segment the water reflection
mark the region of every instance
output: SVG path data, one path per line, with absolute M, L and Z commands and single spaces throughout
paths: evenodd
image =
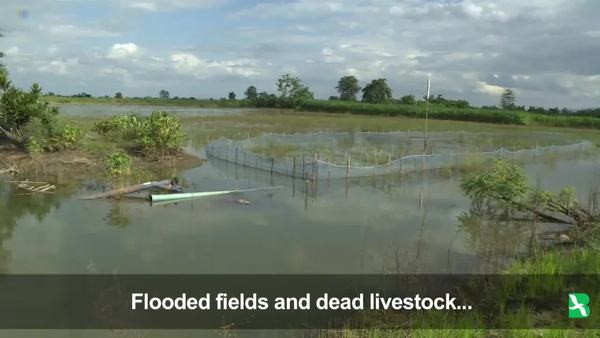
M 135 199 L 81 201 L 71 197 L 66 187 L 51 195 L 16 195 L 10 185 L 4 184 L 0 193 L 0 247 L 3 251 L 2 271 L 17 273 L 84 273 L 92 261 L 96 272 L 146 273 L 457 273 L 498 271 L 513 255 L 527 254 L 535 247 L 532 234 L 541 230 L 541 225 L 500 217 L 504 212 L 473 208 L 461 191 L 457 173 L 430 172 L 404 177 L 374 177 L 365 179 L 308 181 L 277 175 L 213 159 L 204 165 L 181 173 L 188 192 L 254 188 L 282 184 L 284 189 L 235 195 L 220 196 L 151 207 L 148 202 Z M 548 189 L 572 185 L 585 192 L 592 177 L 597 176 L 598 166 L 594 161 L 557 161 L 549 170 L 542 164 L 526 167 L 532 179 Z M 239 198 L 246 198 L 251 204 L 239 204 Z
M 28 216 L 32 216 L 38 222 L 42 223 L 49 213 L 53 210 L 59 209 L 61 205 L 61 201 L 71 195 L 68 188 L 52 193 L 32 193 L 22 190 L 17 189 L 14 184 L 0 178 L 0 273 L 7 273 L 7 267 L 11 257 L 11 251 L 5 247 L 5 242 L 10 240 L 13 236 L 14 231 L 17 226 L 19 219 Z
M 130 217 L 126 209 L 127 208 L 122 207 L 118 201 L 114 201 L 112 205 L 104 219 L 110 225 L 116 227 L 124 228 L 131 223 Z

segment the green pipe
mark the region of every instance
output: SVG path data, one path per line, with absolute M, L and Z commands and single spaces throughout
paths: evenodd
M 150 201 L 155 202 L 167 201 L 185 199 L 205 197 L 237 193 L 252 192 L 256 191 L 278 189 L 283 188 L 283 186 L 276 186 L 270 187 L 248 189 L 234 190 L 218 191 L 200 192 L 184 193 L 162 194 L 150 195 Z

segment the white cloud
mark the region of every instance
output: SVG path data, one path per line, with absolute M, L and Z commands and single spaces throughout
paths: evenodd
M 471 17 L 476 18 L 480 18 L 482 14 L 484 9 L 480 6 L 470 2 L 465 2 L 467 3 L 463 3 L 463 8 L 466 14 Z
M 79 63 L 79 58 L 68 58 L 66 59 L 57 59 L 53 60 L 46 64 L 42 65 L 37 68 L 38 71 L 43 72 L 52 73 L 58 75 L 65 75 L 70 74 L 73 67 Z
M 492 96 L 498 96 L 502 94 L 505 89 L 502 87 L 494 85 L 489 84 L 483 81 L 479 81 L 477 84 L 476 92 L 477 92 Z
M 256 61 L 247 59 L 230 60 L 222 61 L 210 61 L 202 59 L 191 53 L 183 53 L 175 53 L 171 55 L 171 60 L 176 71 L 183 74 L 190 74 L 198 78 L 203 79 L 209 78 L 213 76 L 228 74 L 237 75 L 245 77 L 255 76 L 260 74 L 257 67 Z
M 118 43 L 113 45 L 107 55 L 108 58 L 115 59 L 124 59 L 140 55 L 142 50 L 135 44 L 130 42 L 121 44 Z
M 323 48 L 321 53 L 323 57 L 323 61 L 326 63 L 335 63 L 344 62 L 346 58 L 342 55 L 337 54 L 333 49 L 326 47 L 327 48 Z
M 167 11 L 190 8 L 206 8 L 215 6 L 223 3 L 223 1 L 215 0 L 147 0 L 130 2 L 132 1 L 121 0 L 122 7 L 152 12 Z
M 134 2 L 128 5 L 129 8 L 145 10 L 146 11 L 156 12 L 157 10 L 156 6 L 154 3 L 150 2 Z
M 40 31 L 45 31 L 49 34 L 57 37 L 66 38 L 86 38 L 109 37 L 114 37 L 120 34 L 103 29 L 98 29 L 85 27 L 79 27 L 74 25 L 68 24 L 62 24 L 60 25 L 56 25 L 49 27 L 41 26 L 39 27 Z
M 20 51 L 18 46 L 14 46 L 8 49 L 4 52 L 7 56 L 13 56 L 18 55 Z

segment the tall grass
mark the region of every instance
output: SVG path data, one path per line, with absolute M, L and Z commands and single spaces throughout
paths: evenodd
M 525 124 L 564 127 L 600 129 L 600 119 L 588 116 L 564 115 L 552 115 L 538 114 L 519 111 L 498 110 L 475 108 L 455 108 L 432 104 L 429 109 L 429 118 L 434 119 L 467 121 L 504 124 L 527 125 Z M 379 104 L 371 104 L 348 101 L 333 101 L 311 100 L 303 102 L 299 108 L 306 111 L 359 114 L 391 116 L 402 116 L 420 118 L 425 118 L 427 108 L 423 105 Z

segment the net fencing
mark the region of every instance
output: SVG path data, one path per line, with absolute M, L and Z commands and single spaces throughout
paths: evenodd
M 593 143 L 586 141 L 575 144 L 540 146 L 527 149 L 509 150 L 502 148 L 490 151 L 456 151 L 452 150 L 445 141 L 447 133 L 440 133 L 432 137 L 433 141 L 437 138 L 440 144 L 445 144 L 446 148 L 437 148 L 448 152 L 432 154 L 419 154 L 393 157 L 392 152 L 397 148 L 387 149 L 385 164 L 365 165 L 353 158 L 350 152 L 344 151 L 337 154 L 325 156 L 317 151 L 297 154 L 290 152 L 281 156 L 260 154 L 252 150 L 268 144 L 282 146 L 306 142 L 335 147 L 340 144 L 331 141 L 342 136 L 354 137 L 353 141 L 369 139 L 375 135 L 379 137 L 392 136 L 383 146 L 389 145 L 396 147 L 404 142 L 420 138 L 423 143 L 422 134 L 408 132 L 404 133 L 383 133 L 360 132 L 358 133 L 323 133 L 286 135 L 278 134 L 269 134 L 240 141 L 221 138 L 205 146 L 207 155 L 244 166 L 292 177 L 312 180 L 376 176 L 396 174 L 400 175 L 419 171 L 458 167 L 483 162 L 493 158 L 501 158 L 520 161 L 524 161 L 551 154 L 573 153 L 593 149 Z M 402 150 L 413 150 L 410 146 L 402 146 Z M 394 139 L 402 134 L 403 140 Z M 345 154 L 340 162 L 340 153 Z M 369 151 L 366 147 L 358 148 Z M 331 163 L 332 157 L 336 162 Z

